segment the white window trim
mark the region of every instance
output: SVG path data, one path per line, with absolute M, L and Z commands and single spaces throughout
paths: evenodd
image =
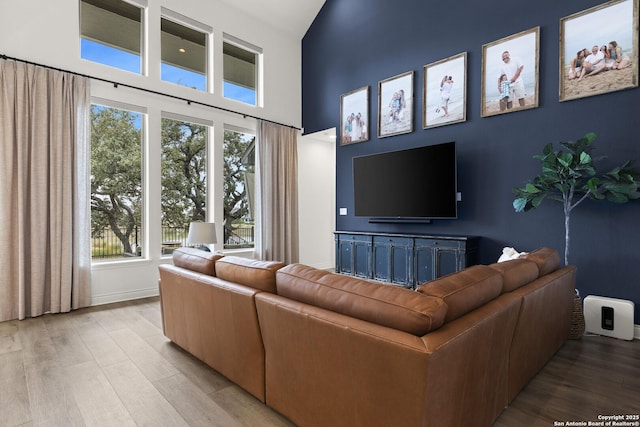
M 256 90 L 256 104 L 254 105 L 242 103 L 244 105 L 248 105 L 252 107 L 256 107 L 263 108 L 263 49 L 255 45 L 240 39 L 227 33 L 223 33 L 223 43 L 228 43 L 236 46 L 256 54 L 256 68 L 255 72 Z M 225 97 L 223 92 L 223 97 L 232 101 L 241 102 L 230 98 Z M 224 84 L 224 74 L 222 77 L 222 84 Z
M 147 183 L 148 181 L 148 125 L 148 112 L 146 107 L 99 97 L 91 96 L 90 101 L 91 106 L 95 104 L 111 108 L 119 109 L 141 114 L 141 165 L 141 187 L 143 191 L 141 199 L 141 212 L 143 239 L 142 257 L 115 259 L 101 261 L 92 259 L 92 269 L 100 269 L 100 267 L 110 266 L 116 264 L 148 263 L 151 259 L 150 255 L 149 234 L 150 229 L 149 224 L 149 219 L 147 213 L 149 190 Z

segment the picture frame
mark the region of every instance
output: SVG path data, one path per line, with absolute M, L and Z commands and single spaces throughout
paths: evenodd
M 340 145 L 346 145 L 354 143 L 363 142 L 369 140 L 369 92 L 370 94 L 369 86 L 365 86 L 341 95 L 340 114 Z
M 466 121 L 467 59 L 467 51 L 460 53 L 424 66 L 423 81 L 423 112 L 422 117 L 424 129 L 457 123 Z
M 560 19 L 559 102 L 570 100 L 638 87 L 638 0 L 613 0 Z M 597 32 L 585 32 L 584 28 L 598 28 Z M 597 60 L 599 51 L 605 57 Z M 592 53 L 592 61 L 586 61 Z M 579 64 L 576 70 L 575 63 Z
M 378 89 L 378 117 L 377 134 L 379 138 L 413 132 L 413 85 L 414 71 L 409 71 L 386 79 L 379 82 Z
M 482 77 L 481 116 L 486 117 L 506 113 L 524 110 L 538 107 L 539 79 L 539 41 L 540 27 L 538 26 L 486 44 L 482 48 Z M 499 79 L 502 75 L 505 83 L 498 85 Z

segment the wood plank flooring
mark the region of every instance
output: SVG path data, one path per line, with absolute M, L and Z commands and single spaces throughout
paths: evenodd
M 213 370 L 167 340 L 162 334 L 159 298 L 148 298 L 140 300 L 88 308 L 69 313 L 0 323 L 0 426 L 239 426 L 292 427 L 291 423 Z M 640 413 L 640 341 L 627 342 L 599 336 L 590 336 L 578 341 L 569 341 L 496 421 L 495 427 L 530 426 L 553 426 L 554 422 L 579 421 L 598 421 L 598 415 L 634 415 Z

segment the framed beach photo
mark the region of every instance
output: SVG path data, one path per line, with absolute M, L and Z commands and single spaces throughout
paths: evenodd
M 560 19 L 559 101 L 564 101 L 637 87 L 638 83 L 638 28 L 638 0 L 613 0 Z
M 367 141 L 369 138 L 369 86 L 365 86 L 342 95 L 340 113 L 341 119 L 340 124 L 341 128 L 340 139 L 340 145 L 346 145 L 359 142 Z
M 481 116 L 484 117 L 538 107 L 538 100 L 539 40 L 540 27 L 535 27 L 482 46 L 482 77 Z
M 423 105 L 423 125 L 424 129 L 466 121 L 466 71 L 467 51 L 424 66 Z
M 377 133 L 379 138 L 411 132 L 413 131 L 413 80 L 414 72 L 410 71 L 379 82 L 378 93 L 378 122 Z

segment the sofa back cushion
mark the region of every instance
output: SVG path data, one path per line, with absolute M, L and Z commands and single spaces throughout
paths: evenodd
M 411 290 L 328 272 L 300 264 L 291 264 L 276 272 L 277 293 L 287 298 L 377 324 L 420 336 L 438 328 L 443 324 L 446 312 L 446 305 L 439 299 L 419 294 Z
M 522 256 L 522 258 L 530 260 L 534 262 L 538 265 L 539 271 L 539 276 L 543 276 L 556 270 L 560 267 L 560 257 L 557 251 L 546 247 L 542 247 L 534 251 Z
M 207 252 L 199 249 L 185 247 L 181 247 L 173 250 L 173 265 L 200 273 L 212 276 L 216 276 L 215 264 L 222 256 L 211 252 Z
M 276 284 L 275 274 L 278 269 L 282 268 L 286 264 L 276 261 L 266 261 L 256 260 L 232 256 L 226 256 L 216 261 L 216 275 L 221 279 L 269 292 L 276 293 Z
M 501 294 L 502 288 L 502 275 L 490 267 L 482 265 L 476 265 L 432 281 L 424 283 L 417 288 L 417 292 L 442 299 L 447 304 L 446 322 L 452 321 L 492 300 Z
M 491 264 L 490 267 L 500 272 L 502 275 L 503 282 L 502 293 L 510 292 L 524 285 L 533 281 L 539 277 L 539 272 L 538 265 L 533 261 L 525 259 L 513 259 L 507 261 Z

